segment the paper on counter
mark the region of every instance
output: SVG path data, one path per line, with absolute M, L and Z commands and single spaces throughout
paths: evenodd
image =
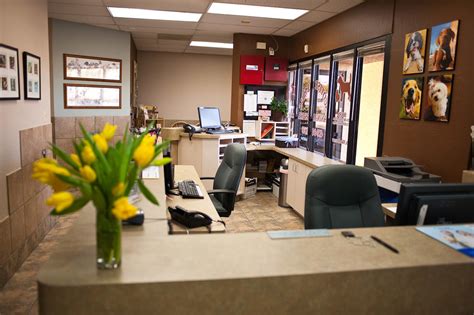
M 257 111 L 257 95 L 251 94 L 244 94 L 244 111 L 247 112 L 253 112 Z
M 274 96 L 274 91 L 258 91 L 257 94 L 258 98 L 257 103 L 260 104 L 270 104 L 272 99 Z
M 159 178 L 159 167 L 157 166 L 150 166 L 148 167 L 142 171 L 142 178 L 145 179 L 155 179 Z
M 272 231 L 268 231 L 267 234 L 271 239 L 276 239 L 297 238 L 320 237 L 327 237 L 331 236 L 329 230 L 325 229 L 309 229 L 307 230 L 290 230 Z

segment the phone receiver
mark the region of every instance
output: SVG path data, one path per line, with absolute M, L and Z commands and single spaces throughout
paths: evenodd
M 208 215 L 202 212 L 198 211 L 193 211 L 187 210 L 177 205 L 176 208 L 168 207 L 171 217 L 173 220 L 189 228 L 194 228 L 204 226 L 209 226 L 214 221 Z
M 186 133 L 190 133 L 191 134 L 196 132 L 196 128 L 193 126 L 189 124 L 185 124 L 183 125 L 183 129 L 184 129 Z

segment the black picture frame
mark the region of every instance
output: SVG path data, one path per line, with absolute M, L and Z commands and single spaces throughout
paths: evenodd
M 23 54 L 23 63 L 24 97 L 25 100 L 41 100 L 41 59 L 40 57 L 25 51 Z M 31 58 L 31 69 L 29 64 Z M 33 62 L 37 59 L 37 63 Z
M 18 49 L 14 47 L 4 44 L 0 43 L 0 101 L 7 100 L 18 100 L 21 98 L 20 85 L 19 56 Z M 11 55 L 8 56 L 2 52 L 5 50 L 10 51 Z M 12 96 L 8 96 L 7 92 L 16 92 L 16 95 Z M 15 82 L 13 91 L 12 89 L 11 82 Z M 16 63 L 14 58 L 12 61 L 11 57 L 15 57 L 16 55 Z M 16 70 L 11 68 L 13 64 L 16 68 Z M 17 76 L 12 76 L 13 73 Z

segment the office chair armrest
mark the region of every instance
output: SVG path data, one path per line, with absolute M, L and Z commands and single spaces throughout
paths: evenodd
M 236 192 L 232 190 L 228 189 L 214 189 L 206 192 L 209 194 L 223 193 L 230 194 L 236 194 Z
M 200 177 L 200 180 L 213 180 L 216 178 L 214 177 Z

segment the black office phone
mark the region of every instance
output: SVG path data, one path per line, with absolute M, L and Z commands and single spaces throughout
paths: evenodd
M 209 226 L 214 221 L 208 215 L 202 212 L 198 211 L 187 210 L 179 206 L 174 207 L 176 208 L 168 207 L 172 219 L 177 222 L 189 228 L 193 228 L 205 226 Z

